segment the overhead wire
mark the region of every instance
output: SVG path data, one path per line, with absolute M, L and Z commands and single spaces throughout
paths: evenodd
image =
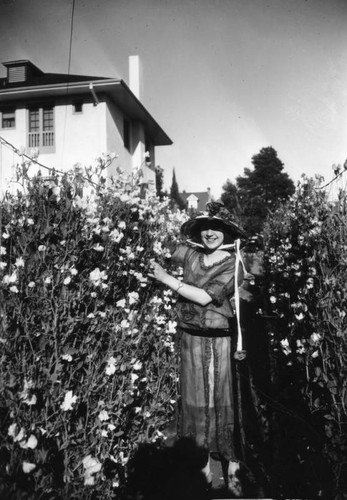
M 62 175 L 66 174 L 66 169 L 65 171 L 57 169 L 53 167 L 49 167 L 38 161 L 34 158 L 28 155 L 21 149 L 16 148 L 15 146 L 1 136 L 0 137 L 0 145 L 3 145 L 8 148 L 12 150 L 13 153 L 27 160 L 31 163 L 33 163 L 40 167 L 41 167 L 49 171 L 50 174 L 62 174 Z M 87 176 L 82 176 L 82 180 L 83 179 L 96 187 L 100 186 L 102 185 L 93 181 Z M 105 163 L 105 167 L 111 164 L 114 159 L 113 157 L 109 157 Z
M 70 27 L 69 44 L 68 57 L 67 80 L 66 89 L 66 101 L 68 96 L 69 90 L 70 81 L 71 67 L 73 36 L 74 25 L 75 9 L 75 0 L 72 0 L 71 16 Z M 67 117 L 67 102 L 66 102 L 65 111 L 63 131 L 63 136 L 61 152 L 61 164 L 64 159 L 65 139 L 66 135 Z

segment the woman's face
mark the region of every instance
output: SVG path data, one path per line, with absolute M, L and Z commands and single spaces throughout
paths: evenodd
M 217 249 L 223 244 L 224 238 L 224 234 L 222 231 L 215 229 L 210 228 L 206 228 L 201 231 L 201 240 L 206 249 L 213 251 Z

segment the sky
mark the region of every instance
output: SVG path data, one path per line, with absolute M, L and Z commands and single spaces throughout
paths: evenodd
M 321 175 L 329 182 L 333 177 L 332 164 L 343 164 L 347 157 L 347 0 L 74 0 L 15 0 L 0 0 L 0 62 L 27 58 L 44 71 L 121 78 L 128 84 L 128 57 L 137 54 L 142 64 L 143 104 L 172 140 L 174 145 L 156 148 L 156 164 L 164 168 L 165 189 L 170 189 L 174 169 L 180 191 L 205 191 L 209 186 L 214 197 L 219 198 L 226 180 L 233 182 L 248 168 L 253 169 L 252 157 L 264 147 L 273 146 L 284 165 L 284 170 L 296 183 L 304 172 L 307 176 Z M 0 67 L 0 77 L 6 76 L 5 67 Z M 71 19 L 73 23 L 70 53 Z

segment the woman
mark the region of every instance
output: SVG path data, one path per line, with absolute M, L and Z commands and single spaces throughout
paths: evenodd
M 217 453 L 221 459 L 228 462 L 228 487 L 234 495 L 240 496 L 240 485 L 235 474 L 238 464 L 235 453 L 234 437 L 233 383 L 231 365 L 231 344 L 230 319 L 233 315 L 230 299 L 234 293 L 235 263 L 234 243 L 236 239 L 245 238 L 247 234 L 232 221 L 231 215 L 220 203 L 209 203 L 208 214 L 191 219 L 182 225 L 181 232 L 188 239 L 186 244 L 178 246 L 172 257 L 174 262 L 183 267 L 183 281 L 179 280 L 165 271 L 158 263 L 153 262 L 151 276 L 179 294 L 177 306 L 178 324 L 180 335 L 180 383 L 181 401 L 179 431 L 180 436 L 193 436 L 198 445 L 207 448 L 210 453 Z M 204 470 L 209 482 L 211 477 L 208 463 Z

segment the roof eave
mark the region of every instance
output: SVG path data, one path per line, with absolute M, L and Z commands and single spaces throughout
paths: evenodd
M 115 104 L 126 114 L 133 119 L 143 122 L 155 146 L 171 145 L 173 142 L 128 87 L 123 80 L 115 79 L 104 79 L 102 80 L 91 80 L 80 82 L 74 82 L 55 84 L 41 85 L 1 89 L 0 92 L 0 102 L 7 102 L 30 99 L 39 94 L 41 98 L 50 97 L 78 95 L 90 92 L 90 84 L 92 84 L 95 92 L 101 92 L 109 95 Z

